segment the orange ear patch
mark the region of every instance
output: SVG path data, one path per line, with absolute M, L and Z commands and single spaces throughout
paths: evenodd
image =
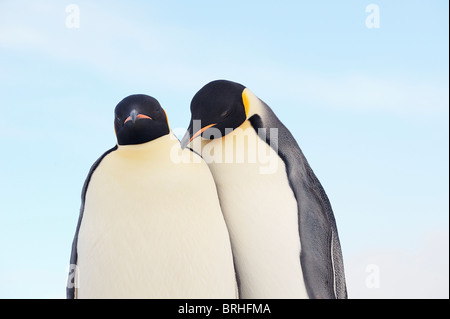
M 245 90 L 242 93 L 242 98 L 245 110 L 246 117 L 248 117 L 250 105 L 250 101 L 248 96 L 246 92 L 247 89 L 243 89 Z
M 162 110 L 163 110 L 165 114 L 168 127 L 170 128 L 168 118 L 166 111 L 162 108 Z

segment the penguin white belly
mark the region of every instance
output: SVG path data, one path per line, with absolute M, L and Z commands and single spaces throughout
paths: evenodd
M 146 145 L 121 147 L 104 158 L 92 175 L 87 191 L 84 212 L 78 239 L 77 281 L 78 285 L 77 298 L 236 298 L 236 283 L 229 237 L 219 204 L 213 180 L 205 163 L 174 164 L 167 153 L 161 149 L 167 142 L 163 137 L 150 143 L 160 143 L 158 150 L 153 144 L 151 148 L 145 149 Z M 201 189 L 196 187 L 198 181 L 204 184 Z
M 260 139 L 247 120 L 242 126 L 220 139 L 202 140 L 202 156 L 208 164 L 215 179 L 222 208 L 230 235 L 237 272 L 240 280 L 240 298 L 308 298 L 303 277 L 300 261 L 301 246 L 299 237 L 297 203 L 287 177 L 284 163 L 272 148 Z M 230 153 L 233 157 L 230 164 Z

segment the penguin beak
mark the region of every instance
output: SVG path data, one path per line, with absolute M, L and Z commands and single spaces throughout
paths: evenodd
M 186 148 L 186 146 L 196 138 L 200 136 L 201 136 L 201 134 L 209 128 L 214 126 L 218 123 L 211 124 L 204 127 L 191 134 L 191 132 L 193 132 L 193 124 L 192 120 L 191 123 L 188 128 L 186 133 L 182 139 L 180 143 L 182 149 Z
M 152 118 L 146 115 L 138 113 L 136 110 L 132 110 L 130 113 L 130 114 L 124 122 L 124 124 L 131 120 L 133 124 L 138 119 L 144 119 L 144 118 L 148 119 L 152 119 Z

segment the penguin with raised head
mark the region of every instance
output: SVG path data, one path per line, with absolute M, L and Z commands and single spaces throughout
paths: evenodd
M 191 121 L 187 131 L 181 142 L 183 148 L 188 146 L 200 154 L 208 164 L 215 180 L 222 209 L 231 239 L 237 274 L 239 278 L 240 298 L 347 298 L 347 293 L 341 249 L 335 219 L 328 197 L 293 136 L 277 117 L 269 106 L 241 84 L 224 80 L 217 80 L 207 84 L 196 93 L 191 102 Z
M 116 106 L 114 125 L 118 144 L 106 152 L 94 163 L 86 179 L 82 192 L 82 202 L 71 253 L 67 293 L 67 298 L 237 298 L 237 287 L 230 240 L 220 206 L 213 178 L 206 164 L 195 154 L 189 150 L 182 150 L 179 141 L 170 130 L 166 114 L 156 99 L 146 95 L 139 94 L 126 97 Z

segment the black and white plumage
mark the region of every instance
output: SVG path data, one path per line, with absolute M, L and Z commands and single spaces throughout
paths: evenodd
M 115 110 L 115 129 L 118 143 L 99 158 L 91 168 L 83 187 L 80 214 L 73 242 L 70 261 L 71 265 L 67 288 L 67 298 L 237 298 L 236 280 L 229 237 L 220 207 L 213 178 L 206 164 L 193 152 L 181 149 L 179 141 L 170 130 L 166 115 L 156 99 L 145 95 L 132 95 L 120 101 Z
M 277 117 L 269 106 L 241 84 L 224 80 L 209 82 L 195 95 L 191 103 L 192 118 L 187 132 L 181 143 L 183 147 L 189 146 L 202 155 L 213 173 L 231 240 L 236 267 L 240 282 L 240 298 L 347 298 L 343 261 L 336 223 L 328 197 L 293 136 Z M 257 154 L 268 154 L 269 160 Z M 266 162 L 274 163 L 274 167 L 268 166 Z

